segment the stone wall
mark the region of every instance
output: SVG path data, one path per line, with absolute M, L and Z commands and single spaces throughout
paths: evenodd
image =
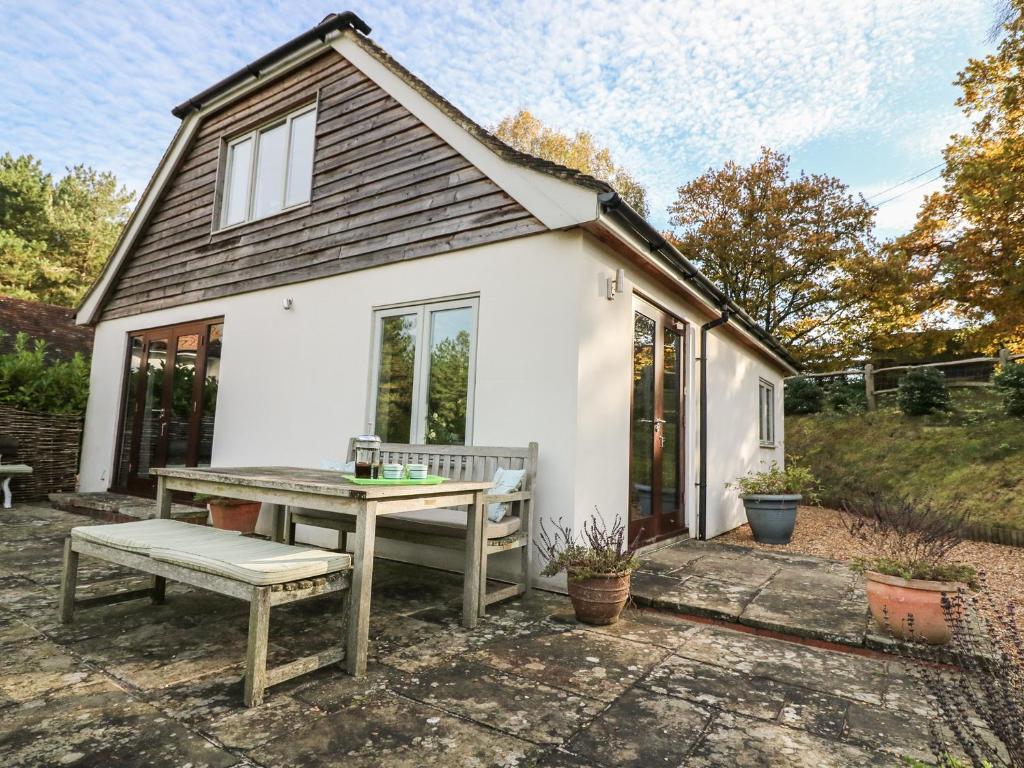
M 27 464 L 33 468 L 33 474 L 26 476 L 15 476 L 10 484 L 15 502 L 31 500 L 45 499 L 49 493 L 75 490 L 83 421 L 82 417 L 27 412 L 0 405 L 0 437 L 12 437 L 18 441 L 18 450 L 14 456 L 5 454 L 0 457 L 0 463 L 16 463 Z

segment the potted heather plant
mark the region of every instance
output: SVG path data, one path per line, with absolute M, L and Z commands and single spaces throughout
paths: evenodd
M 261 507 L 261 503 L 224 497 L 197 494 L 193 497 L 196 502 L 205 503 L 210 513 L 213 527 L 225 530 L 239 531 L 244 534 L 254 533 Z
M 630 593 L 631 572 L 640 564 L 635 552 L 637 542 L 629 543 L 626 539 L 626 528 L 618 515 L 609 529 L 597 513 L 584 523 L 580 537 L 575 536 L 571 526 L 563 525 L 561 518 L 553 535 L 549 535 L 542 518 L 538 540 L 533 542 L 547 562 L 541 574 L 550 578 L 566 571 L 568 591 L 578 621 L 594 625 L 608 625 L 617 622 Z
M 795 525 L 798 505 L 805 497 L 812 502 L 816 499 L 817 480 L 807 467 L 791 464 L 782 470 L 775 461 L 767 470 L 749 473 L 737 479 L 734 484 L 738 488 L 745 507 L 748 522 L 755 540 L 760 543 L 779 545 L 788 544 L 791 540 Z
M 872 555 L 854 560 L 854 568 L 864 573 L 869 607 L 876 624 L 882 629 L 904 640 L 920 640 L 933 645 L 947 644 L 952 633 L 943 608 L 943 598 L 966 588 L 977 586 L 977 573 L 971 566 L 954 562 L 950 556 L 962 542 L 962 529 L 969 515 L 966 511 L 938 509 L 928 502 L 906 497 L 886 498 L 873 492 L 862 502 L 843 505 L 844 523 L 851 536 L 865 544 Z

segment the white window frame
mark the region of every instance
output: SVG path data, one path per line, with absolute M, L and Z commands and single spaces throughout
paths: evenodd
M 758 394 L 758 418 L 759 442 L 762 447 L 774 447 L 776 443 L 775 438 L 775 385 L 764 379 L 759 379 Z
M 417 315 L 417 330 L 413 385 L 413 399 L 411 413 L 410 442 L 414 444 L 425 444 L 426 438 L 428 381 L 430 372 L 430 355 L 426 353 L 430 343 L 430 315 L 436 311 L 466 308 L 471 310 L 471 332 L 468 370 L 465 439 L 465 445 L 473 445 L 473 430 L 475 394 L 475 378 L 478 336 L 479 295 L 401 304 L 375 308 L 373 312 L 373 328 L 370 367 L 370 380 L 367 404 L 367 426 L 370 433 L 375 434 L 376 415 L 383 319 L 389 317 L 408 315 Z
M 291 146 L 292 136 L 291 123 L 298 118 L 317 111 L 318 103 L 314 102 L 283 116 L 275 119 L 224 142 L 224 159 L 221 165 L 222 171 L 218 184 L 219 209 L 215 218 L 217 224 L 216 231 L 223 231 L 264 219 L 309 205 L 312 199 L 312 182 L 313 172 L 310 173 L 310 193 L 307 200 L 284 207 L 291 170 Z M 256 172 L 259 156 L 261 133 L 286 124 L 285 161 L 281 194 L 282 208 L 260 216 L 253 216 L 256 192 Z M 231 176 L 232 147 L 252 139 L 252 149 L 249 160 L 247 194 L 245 219 L 229 224 L 224 221 L 228 210 L 229 181 Z M 315 168 L 316 138 L 316 125 L 314 120 L 313 150 Z

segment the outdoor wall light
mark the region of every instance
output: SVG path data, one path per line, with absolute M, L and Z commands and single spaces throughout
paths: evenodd
M 606 299 L 612 302 L 615 298 L 615 294 L 620 294 L 624 292 L 625 274 L 624 269 L 619 268 L 616 272 L 615 278 L 608 277 L 606 281 Z
M 284 299 L 282 303 L 283 309 L 286 311 L 290 311 L 293 307 L 293 299 L 289 297 Z

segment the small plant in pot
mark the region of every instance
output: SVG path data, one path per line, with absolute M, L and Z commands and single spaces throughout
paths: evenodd
M 791 540 L 795 526 L 798 506 L 805 498 L 812 503 L 816 500 L 817 480 L 808 468 L 793 464 L 782 469 L 773 461 L 768 470 L 752 472 L 734 481 L 745 507 L 748 522 L 755 540 L 760 543 L 779 545 L 788 544 Z
M 636 542 L 630 543 L 626 540 L 626 530 L 621 518 L 617 515 L 610 529 L 600 516 L 595 514 L 584 523 L 581 535 L 577 537 L 570 526 L 563 525 L 561 518 L 554 533 L 550 535 L 541 519 L 539 540 L 533 542 L 547 562 L 541 574 L 550 578 L 566 571 L 568 591 L 578 621 L 594 625 L 608 625 L 617 622 L 630 593 L 631 572 L 637 568 L 639 561 L 635 553 Z
M 238 531 L 244 534 L 254 533 L 262 503 L 196 493 L 193 500 L 206 504 L 211 516 L 213 526 L 218 529 Z
M 913 640 L 935 645 L 947 644 L 952 633 L 943 608 L 943 596 L 951 596 L 968 587 L 977 588 L 977 572 L 970 566 L 954 562 L 950 556 L 962 541 L 962 529 L 968 517 L 967 511 L 939 510 L 928 502 L 906 497 L 885 498 L 880 493 L 871 493 L 863 502 L 843 504 L 844 522 L 850 535 L 864 544 L 872 555 L 855 561 L 854 567 L 865 575 L 869 608 L 878 627 L 903 640 Z

